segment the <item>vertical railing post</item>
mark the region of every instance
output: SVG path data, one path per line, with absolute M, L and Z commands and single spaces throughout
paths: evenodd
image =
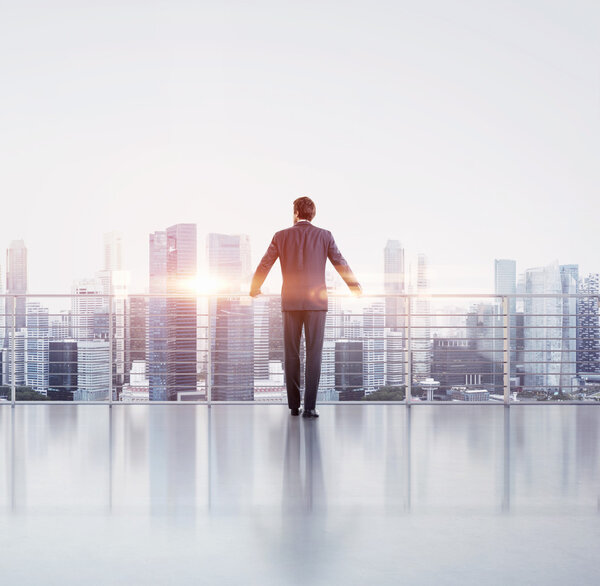
M 108 330 L 109 352 L 109 407 L 112 407 L 113 399 L 113 302 L 113 296 L 111 293 L 108 298 Z
M 11 404 L 14 409 L 16 401 L 16 304 L 17 306 L 16 296 L 12 295 L 12 308 L 11 313 L 12 317 L 11 328 L 11 342 L 10 349 L 11 359 L 10 357 L 11 365 Z
M 206 398 L 208 407 L 211 407 L 212 397 L 212 343 L 211 312 L 211 308 L 212 304 L 210 296 L 207 296 L 207 325 L 206 334 L 207 350 L 206 357 L 207 355 L 206 378 Z
M 407 381 L 405 395 L 405 401 L 407 406 L 411 407 L 412 395 L 412 336 L 411 313 L 411 296 L 405 297 L 407 333 L 406 339 L 407 347 Z
M 503 337 L 503 378 L 504 406 L 510 406 L 510 371 L 511 367 L 510 360 L 510 308 L 509 297 L 505 295 L 502 299 L 503 329 L 502 327 Z

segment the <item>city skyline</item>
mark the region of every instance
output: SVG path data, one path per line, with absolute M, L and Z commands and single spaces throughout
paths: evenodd
M 276 401 L 283 396 L 281 342 L 281 322 L 275 296 L 251 301 L 243 290 L 251 272 L 251 245 L 247 235 L 208 233 L 205 250 L 217 296 L 200 300 L 189 285 L 197 282 L 197 225 L 177 224 L 149 234 L 148 273 L 152 297 L 131 293 L 123 256 L 122 234 L 115 230 L 103 235 L 104 254 L 94 277 L 76 280 L 59 314 L 39 299 L 20 297 L 15 328 L 7 319 L 0 365 L 4 387 L 12 382 L 50 400 L 106 401 L 109 396 L 118 401 L 182 401 L 211 400 Z M 332 295 L 327 316 L 319 400 L 356 400 L 380 392 L 404 393 L 403 385 L 412 380 L 415 401 L 419 392 L 429 400 L 497 401 L 503 396 L 497 389 L 504 388 L 528 398 L 556 396 L 563 400 L 576 392 L 580 398 L 595 400 L 600 374 L 598 302 L 594 297 L 575 298 L 576 293 L 597 294 L 599 273 L 581 274 L 577 264 L 550 263 L 518 273 L 515 259 L 494 259 L 494 293 L 499 296 L 524 295 L 507 301 L 510 320 L 505 323 L 503 302 L 494 297 L 457 301 L 442 307 L 430 297 L 429 261 L 423 252 L 417 256 L 417 276 L 408 279 L 404 246 L 398 240 L 388 240 L 381 252 L 385 267 L 384 280 L 385 297 L 365 295 L 361 301 Z M 7 251 L 6 289 L 10 294 L 27 295 L 29 253 L 24 240 L 12 241 Z M 507 326 L 511 341 L 509 354 L 503 355 L 503 328 Z M 401 303 L 389 302 L 406 293 L 418 293 L 417 299 Z M 327 287 L 335 288 L 334 271 L 327 274 Z M 547 292 L 554 297 L 530 297 Z M 401 317 L 410 306 L 411 318 Z M 8 295 L 6 305 L 12 310 L 12 299 Z M 511 362 L 505 371 L 505 358 Z
M 365 293 L 380 294 L 394 291 L 408 293 L 417 290 L 419 256 L 425 254 L 428 262 L 428 291 L 437 294 L 453 293 L 478 294 L 506 292 L 497 288 L 496 262 L 503 261 L 514 263 L 517 277 L 523 277 L 528 269 L 545 267 L 553 262 L 566 266 L 578 266 L 580 275 L 600 273 L 600 260 L 587 271 L 580 262 L 563 263 L 560 258 L 550 258 L 528 265 L 518 258 L 509 258 L 501 255 L 489 260 L 480 280 L 490 283 L 471 289 L 462 289 L 455 287 L 443 288 L 439 271 L 437 286 L 433 284 L 436 264 L 428 255 L 409 246 L 410 254 L 405 255 L 407 249 L 403 240 L 380 237 L 381 245 L 374 251 L 381 271 L 361 273 L 355 270 L 359 279 L 365 285 Z M 24 245 L 26 252 L 27 274 L 19 291 L 31 293 L 62 293 L 72 290 L 80 281 L 95 280 L 107 294 L 113 286 L 133 294 L 152 293 L 147 261 L 150 251 L 147 232 L 145 236 L 146 245 L 143 267 L 130 267 L 124 234 L 116 230 L 97 234 L 98 256 L 91 261 L 88 270 L 65 281 L 64 285 L 43 285 L 30 268 L 33 253 L 24 239 L 12 239 L 7 247 L 7 259 L 11 244 Z M 220 276 L 222 269 L 211 268 L 208 243 L 214 229 L 200 234 L 196 248 L 198 285 L 198 293 L 238 292 L 239 283 L 249 285 L 250 277 L 262 256 L 252 245 L 249 235 L 244 233 L 220 233 L 230 239 L 244 238 L 245 251 L 244 262 L 246 267 L 243 278 L 236 281 L 232 290 L 226 290 Z M 388 259 L 386 251 L 390 244 L 398 246 L 402 256 L 401 265 L 404 271 L 401 285 L 390 285 L 385 269 Z M 281 281 L 280 271 L 274 270 L 262 287 L 268 294 L 278 294 Z M 7 286 L 7 262 L 0 262 L 0 294 L 9 292 Z M 109 254 L 118 255 L 119 269 L 107 269 L 106 264 Z M 118 245 L 106 239 L 118 238 Z M 43 288 L 34 288 L 30 283 L 37 283 Z M 445 267 L 450 275 L 452 267 Z M 111 251 L 117 245 L 119 250 Z M 350 266 L 355 266 L 349 258 Z M 361 279 L 361 275 L 366 275 L 366 279 Z M 451 284 L 457 281 L 450 279 Z

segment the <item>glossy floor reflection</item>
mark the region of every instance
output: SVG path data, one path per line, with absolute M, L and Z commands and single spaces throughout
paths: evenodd
M 283 406 L 114 405 L 17 405 L 0 407 L 0 579 L 3 584 L 417 584 L 597 584 L 600 578 L 596 556 L 600 538 L 600 406 L 448 406 L 322 405 L 320 420 L 293 419 Z

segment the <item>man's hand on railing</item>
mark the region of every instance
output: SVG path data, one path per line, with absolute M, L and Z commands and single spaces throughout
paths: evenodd
M 361 297 L 363 293 L 362 287 L 357 283 L 355 286 L 351 287 L 351 291 L 354 296 L 357 297 Z

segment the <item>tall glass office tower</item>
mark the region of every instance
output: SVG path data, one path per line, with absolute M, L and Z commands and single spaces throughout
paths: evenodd
M 563 321 L 563 300 L 559 297 L 526 297 L 524 304 L 524 360 L 526 368 L 524 379 L 526 389 L 555 391 L 559 390 L 561 382 L 563 339 L 562 329 Z M 525 286 L 527 294 L 547 294 L 562 295 L 562 287 L 561 274 L 559 264 L 555 262 L 545 267 L 527 269 L 525 276 Z
M 167 350 L 168 354 L 167 367 L 167 400 L 177 400 L 179 392 L 192 393 L 197 391 L 198 372 L 197 355 L 197 304 L 194 286 L 197 274 L 197 232 L 195 224 L 178 224 L 167 228 L 167 325 L 168 331 Z
M 148 302 L 148 357 L 149 401 L 167 401 L 167 297 L 167 236 L 165 231 L 157 231 L 149 235 L 149 291 L 151 295 Z
M 562 298 L 562 345 L 561 378 L 560 384 L 563 391 L 567 392 L 572 392 L 574 385 L 574 380 L 577 374 L 577 298 L 574 296 L 578 293 L 579 267 L 575 264 L 568 265 L 560 265 L 561 287 L 562 294 L 571 296 Z
M 405 269 L 404 250 L 398 240 L 388 240 L 384 249 L 384 291 L 386 295 L 386 313 L 385 326 L 394 330 L 400 330 L 404 327 L 405 319 L 401 316 L 405 313 L 405 306 L 403 298 L 396 297 L 405 293 Z
M 432 353 L 430 303 L 426 296 L 429 290 L 428 269 L 427 257 L 423 254 L 418 254 L 417 279 L 417 292 L 420 296 L 416 299 L 414 311 L 417 315 L 413 320 L 412 338 L 413 356 L 413 380 L 417 382 L 421 381 L 430 376 L 431 370 L 431 359 Z
M 210 303 L 211 375 L 212 399 L 217 401 L 238 400 L 254 400 L 254 316 L 253 307 L 248 299 L 240 297 L 241 285 L 248 279 L 251 271 L 249 238 L 245 235 L 231 235 L 210 233 L 207 240 L 209 268 L 211 274 L 217 277 L 220 296 Z
M 112 353 L 113 389 L 114 399 L 118 400 L 125 380 L 126 372 L 126 336 L 127 314 L 127 301 L 129 278 L 129 273 L 123 269 L 122 252 L 122 234 L 116 230 L 104 234 L 103 238 L 104 256 L 104 267 L 98 274 L 101 283 L 104 295 L 111 295 L 112 319 Z M 104 298 L 105 311 L 108 316 L 109 298 Z
M 6 295 L 12 295 L 27 294 L 27 250 L 23 240 L 12 240 L 7 250 L 6 261 Z M 26 297 L 17 297 L 15 309 L 15 331 L 26 326 Z M 4 343 L 5 347 L 9 348 L 9 334 L 12 330 L 13 324 L 12 311 L 13 313 L 13 300 L 9 297 L 5 297 L 5 330 Z
M 494 264 L 494 291 L 496 295 L 515 295 L 517 290 L 516 283 L 516 261 L 511 259 L 495 259 Z M 516 376 L 517 359 L 516 350 L 517 346 L 516 325 L 516 297 L 509 297 L 508 302 L 510 337 L 510 377 Z M 504 323 L 502 312 L 501 300 L 498 298 L 495 303 L 498 309 L 498 317 L 495 321 L 495 328 L 493 333 L 495 349 L 494 358 L 494 364 L 498 366 L 502 366 L 503 360 L 503 342 L 500 335 L 501 329 Z

